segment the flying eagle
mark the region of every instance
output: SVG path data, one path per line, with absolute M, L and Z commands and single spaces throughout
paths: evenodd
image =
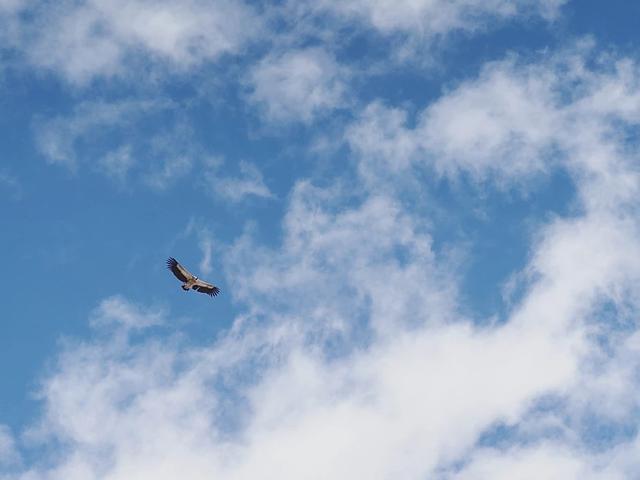
M 219 288 L 211 284 L 200 279 L 192 274 L 185 268 L 174 258 L 170 257 L 167 261 L 167 266 L 176 277 L 182 282 L 184 282 L 181 288 L 186 291 L 192 289 L 202 293 L 205 293 L 213 297 L 218 295 L 220 291 Z

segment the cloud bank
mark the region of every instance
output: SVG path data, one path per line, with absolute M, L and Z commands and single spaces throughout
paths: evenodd
M 238 53 L 261 29 L 261 21 L 254 10 L 242 2 L 187 0 L 177 2 L 159 1 L 114 1 L 93 0 L 84 2 L 65 1 L 55 5 L 44 2 L 26 2 L 22 9 L 32 21 L 23 24 L 14 35 L 14 41 L 23 49 L 30 63 L 36 66 L 54 71 L 73 84 L 84 87 L 97 78 L 132 78 L 132 68 L 138 72 L 154 64 L 177 72 L 196 67 L 204 62 L 212 62 L 224 55 Z

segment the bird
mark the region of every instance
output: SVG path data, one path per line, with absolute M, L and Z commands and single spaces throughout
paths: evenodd
M 169 257 L 167 261 L 167 267 L 174 275 L 177 278 L 182 282 L 184 282 L 181 288 L 186 291 L 192 289 L 202 293 L 208 294 L 212 297 L 217 296 L 220 292 L 219 288 L 211 284 L 200 279 L 196 276 L 192 274 L 173 257 Z

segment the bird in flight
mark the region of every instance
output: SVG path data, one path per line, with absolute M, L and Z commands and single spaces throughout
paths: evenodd
M 193 275 L 174 258 L 170 257 L 167 261 L 167 266 L 169 269 L 183 284 L 181 288 L 186 291 L 192 289 L 209 295 L 213 297 L 218 295 L 220 291 L 219 288 L 209 283 L 199 279 L 198 277 Z

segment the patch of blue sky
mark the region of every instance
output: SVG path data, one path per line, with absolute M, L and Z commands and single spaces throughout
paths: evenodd
M 570 217 L 575 215 L 575 187 L 566 172 L 559 170 L 532 181 L 533 186 L 529 192 L 515 191 L 478 193 L 466 199 L 466 204 L 456 211 L 468 213 L 459 224 L 462 239 L 472 245 L 462 284 L 462 294 L 467 298 L 464 302 L 481 322 L 492 316 L 505 321 L 512 305 L 519 303 L 521 297 L 515 290 L 513 273 L 523 271 L 534 247 L 532 233 L 542 225 L 559 217 Z M 484 197 L 479 206 L 477 198 Z
M 578 35 L 593 36 L 603 47 L 614 47 L 618 51 L 635 55 L 637 50 L 634 45 L 637 40 L 637 32 L 634 26 L 634 19 L 640 12 L 640 6 L 620 0 L 607 1 L 606 12 L 602 10 L 602 5 L 596 1 L 590 0 L 582 3 L 578 9 L 573 5 L 566 9 L 566 15 L 561 23 L 567 33 L 571 35 Z

